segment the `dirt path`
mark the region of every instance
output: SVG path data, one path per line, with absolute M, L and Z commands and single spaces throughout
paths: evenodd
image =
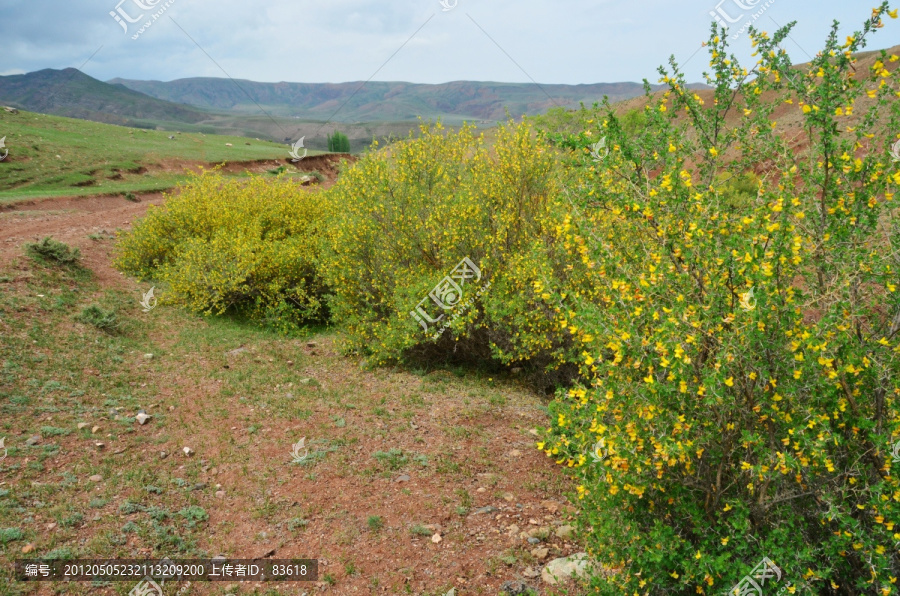
M 133 202 L 118 196 L 55 198 L 4 206 L 0 211 L 0 268 L 7 267 L 15 258 L 23 256 L 24 244 L 37 241 L 48 236 L 80 249 L 83 256 L 83 265 L 93 270 L 102 285 L 117 285 L 122 283 L 122 276 L 110 266 L 110 243 L 100 243 L 88 237 L 93 234 L 107 238 L 114 235 L 117 229 L 125 230 L 130 229 L 132 222 L 144 215 L 149 205 L 160 205 L 165 201 L 161 192 L 140 196 L 139 202 Z
M 118 535 L 125 523 L 142 529 L 115 543 L 116 557 L 157 557 L 160 527 L 146 511 L 168 511 L 171 519 L 187 504 L 202 506 L 210 518 L 192 537 L 205 552 L 236 558 L 316 558 L 320 561 L 318 585 L 286 586 L 193 583 L 188 594 L 241 594 L 256 588 L 267 593 L 390 594 L 403 593 L 442 596 L 453 586 L 457 595 L 498 593 L 504 582 L 524 580 L 544 594 L 557 594 L 538 577 L 543 562 L 583 550 L 570 534 L 574 508 L 563 495 L 571 488 L 562 470 L 534 448 L 536 428 L 547 424 L 542 399 L 508 379 L 481 379 L 440 371 L 425 375 L 402 370 L 366 369 L 360 359 L 341 355 L 337 335 L 321 335 L 310 341 L 290 340 L 217 326 L 164 305 L 144 315 L 134 302 L 130 316 L 148 335 L 147 345 L 135 346 L 122 364 L 111 364 L 93 354 L 104 335 L 74 322 L 68 309 L 34 319 L 29 311 L 62 288 L 31 287 L 34 264 L 22 257 L 24 243 L 50 236 L 82 250 L 82 264 L 93 271 L 100 294 L 110 289 L 135 297 L 147 289 L 111 268 L 114 230 L 125 230 L 151 206 L 164 203 L 162 194 L 147 194 L 134 203 L 120 197 L 63 198 L 32 202 L 0 210 L 0 271 L 14 269 L 8 297 L 29 306 L 5 327 L 12 342 L 17 329 L 44 324 L 46 364 L 21 376 L 21 393 L 36 379 L 55 379 L 54 366 L 76 371 L 67 382 L 78 388 L 118 375 L 136 396 L 128 411 L 146 406 L 155 418 L 124 433 L 115 430 L 99 388 L 42 421 L 26 414 L 12 419 L 7 446 L 20 446 L 29 435 L 41 434 L 40 423 L 71 429 L 83 420 L 104 430 L 51 438 L 61 450 L 45 462 L 54 479 L 65 473 L 82 480 L 43 498 L 61 514 L 35 509 L 37 531 L 28 538 L 37 556 L 63 544 L 99 556 L 111 556 L 100 537 Z M 21 466 L 7 481 L 13 490 L 23 492 L 48 478 Z M 290 447 L 303 436 L 312 459 L 302 465 L 291 465 Z M 83 512 L 84 523 L 63 529 L 57 522 Z M 146 476 L 164 488 L 161 497 L 145 491 Z M 102 495 L 106 503 L 92 510 L 84 504 Z M 132 513 L 122 507 L 130 501 L 147 508 Z M 96 485 L 86 479 L 100 470 L 105 480 Z M 26 450 L 5 463 L 28 462 Z M 107 445 L 101 451 L 91 447 L 100 434 Z M 187 444 L 196 452 L 190 459 L 180 453 Z M 50 594 L 52 586 L 43 584 L 35 594 Z M 151 362 L 141 357 L 144 352 L 156 353 Z M 34 348 L 11 346 L 15 353 Z M 70 346 L 57 354 L 52 346 Z M 89 593 L 116 593 L 106 588 Z

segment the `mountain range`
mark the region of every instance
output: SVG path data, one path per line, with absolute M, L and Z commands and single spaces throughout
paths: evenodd
M 553 106 L 576 107 L 582 102 L 588 106 L 608 96 L 612 102 L 643 95 L 643 85 L 634 82 L 561 85 L 459 81 L 437 84 L 419 84 L 402 82 L 270 83 L 214 78 L 188 78 L 168 82 L 115 79 L 103 82 L 72 68 L 62 70 L 46 69 L 22 75 L 0 76 L 0 104 L 37 112 L 136 127 L 238 135 L 288 141 L 309 134 L 309 148 L 324 144 L 325 136 L 339 126 L 353 139 L 385 135 L 406 135 L 411 121 L 440 119 L 452 126 L 467 121 L 485 125 L 514 116 L 542 114 Z

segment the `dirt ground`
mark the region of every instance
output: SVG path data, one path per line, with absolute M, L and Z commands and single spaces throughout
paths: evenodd
M 320 582 L 291 585 L 194 583 L 181 594 L 309 593 L 352 594 L 447 594 L 498 594 L 504 582 L 521 579 L 544 594 L 567 593 L 541 583 L 541 563 L 584 550 L 571 535 L 575 509 L 564 496 L 571 487 L 562 470 L 535 448 L 537 428 L 546 425 L 545 402 L 511 378 L 483 380 L 442 371 L 420 374 L 398 369 L 368 369 L 360 359 L 341 355 L 336 334 L 323 334 L 307 340 L 246 340 L 225 351 L 179 352 L 177 323 L 159 322 L 149 333 L 162 356 L 148 364 L 135 357 L 134 369 L 159 390 L 149 412 L 157 418 L 129 434 L 110 439 L 104 449 L 80 460 L 68 454 L 85 452 L 85 436 L 59 436 L 60 454 L 52 460 L 54 471 L 86 476 L 91 466 L 107 469 L 154 469 L 154 473 L 187 477 L 199 487 L 190 498 L 210 514 L 198 545 L 207 552 L 235 558 L 318 558 Z M 81 249 L 82 261 L 100 287 L 138 293 L 146 288 L 111 268 L 114 230 L 126 230 L 152 206 L 165 202 L 161 194 L 146 194 L 133 203 L 121 197 L 59 198 L 20 204 L 0 210 L 0 273 L 13 267 L 28 277 L 22 244 L 49 236 Z M 142 513 L 121 513 L 120 504 L 148 498 L 126 483 L 117 486 L 115 476 L 101 482 L 112 503 L 68 537 L 81 544 L 124 523 L 142 519 Z M 37 519 L 42 534 L 28 542 L 40 556 L 41 544 L 60 544 L 53 518 Z M 266 395 L 248 396 L 228 383 L 242 375 L 256 377 Z M 314 458 L 306 465 L 291 465 L 291 446 L 303 436 Z M 125 545 L 130 557 L 154 557 L 160 554 L 134 534 Z M 266 366 L 282 366 L 288 373 L 289 382 L 268 384 Z M 87 482 L 76 499 L 87 501 L 100 487 Z M 296 417 L 273 415 L 302 402 Z M 124 593 L 122 587 L 100 587 L 88 593 Z M 44 583 L 34 593 L 60 593 Z M 188 444 L 195 452 L 189 459 L 180 452 Z M 15 486 L 17 478 L 6 477 L 7 486 Z M 152 316 L 166 317 L 163 307 Z M 53 424 L 76 424 L 55 419 Z

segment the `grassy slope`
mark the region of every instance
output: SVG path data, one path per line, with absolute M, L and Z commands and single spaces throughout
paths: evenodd
M 174 140 L 169 139 L 171 132 L 137 129 L 20 111 L 17 115 L 0 111 L 0 137 L 5 136 L 9 157 L 0 163 L 0 202 L 38 197 L 120 193 L 128 191 L 145 191 L 171 188 L 186 178 L 183 168 L 196 163 L 214 164 L 272 159 L 283 160 L 288 157 L 288 148 L 284 145 L 241 137 L 176 134 Z M 310 150 L 309 155 L 322 153 Z

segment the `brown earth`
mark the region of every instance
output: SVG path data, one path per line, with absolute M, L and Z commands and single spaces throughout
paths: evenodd
M 585 550 L 572 538 L 558 538 L 554 531 L 573 522 L 574 507 L 563 496 L 572 488 L 561 469 L 535 449 L 536 428 L 547 425 L 542 398 L 517 385 L 515 379 L 476 381 L 440 371 L 423 376 L 402 370 L 368 369 L 358 359 L 340 354 L 334 334 L 319 335 L 313 341 L 250 339 L 228 351 L 180 351 L 179 335 L 185 327 L 206 325 L 202 320 L 166 320 L 166 306 L 145 315 L 159 318 L 148 330 L 156 354 L 151 362 L 137 354 L 124 364 L 130 385 L 159 387 L 153 401 L 144 405 L 155 418 L 131 434 L 105 435 L 112 421 L 87 420 L 104 428 L 93 438 L 76 435 L 53 437 L 61 451 L 46 462 L 55 476 L 69 472 L 80 478 L 105 470 L 102 483 L 86 482 L 71 499 L 83 504 L 102 493 L 112 501 L 76 530 L 61 530 L 46 510 L 32 510 L 40 534 L 29 543 L 38 557 L 53 545 L 89 543 L 127 523 L 147 518 L 143 513 L 123 514 L 119 508 L 126 500 L 147 502 L 146 492 L 121 483 L 122 470 L 185 478 L 201 487 L 170 509 L 199 504 L 210 514 L 197 547 L 233 558 L 317 558 L 320 564 L 318 584 L 257 584 L 193 583 L 185 594 L 240 594 L 259 589 L 267 594 L 444 594 L 453 586 L 458 594 L 497 594 L 504 581 L 524 579 L 543 594 L 580 594 L 570 585 L 561 593 L 534 578 L 543 561 Z M 50 236 L 79 248 L 100 289 L 138 294 L 147 289 L 111 268 L 114 229 L 126 230 L 153 205 L 164 204 L 164 195 L 147 193 L 134 203 L 120 197 L 58 198 L 19 204 L 0 210 L 0 271 L 15 273 L 5 288 L 27 297 L 31 263 L 22 258 L 23 243 Z M 293 382 L 267 386 L 256 395 L 243 396 L 228 385 L 242 375 L 278 379 L 266 368 L 279 366 L 295 373 Z M 303 436 L 311 453 L 321 450 L 321 459 L 308 466 L 291 465 L 290 447 Z M 136 558 L 164 556 L 137 535 L 130 534 L 122 556 Z M 396 470 L 380 464 L 374 454 L 400 449 L 409 460 Z M 34 421 L 14 421 L 20 437 L 10 435 L 6 446 L 24 441 Z M 334 183 L 335 160 L 308 161 Z M 122 594 L 120 586 L 91 588 L 81 583 L 76 593 Z M 302 414 L 290 420 L 271 413 L 302 401 Z M 538 544 L 528 543 L 526 532 L 542 529 L 552 532 Z M 47 417 L 41 424 L 75 426 L 61 414 Z M 40 583 L 30 594 L 59 593 L 59 587 Z M 93 449 L 94 438 L 103 436 L 106 443 L 102 450 Z M 16 326 L 4 323 L 0 334 L 17 333 Z M 17 478 L 4 474 L 7 486 L 16 487 Z M 180 453 L 185 445 L 196 451 L 192 458 Z M 84 375 L 102 376 L 90 366 Z

